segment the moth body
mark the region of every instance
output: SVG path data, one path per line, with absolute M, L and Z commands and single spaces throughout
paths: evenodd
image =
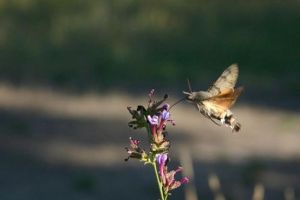
M 210 93 L 206 91 L 192 92 L 187 92 L 183 91 L 183 93 L 187 95 L 186 98 L 187 101 L 192 102 L 199 102 L 199 103 L 206 99 L 210 98 L 211 96 L 211 94 Z

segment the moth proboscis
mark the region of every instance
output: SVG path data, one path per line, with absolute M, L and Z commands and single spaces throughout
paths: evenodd
M 234 88 L 238 77 L 239 69 L 237 64 L 232 64 L 227 68 L 215 82 L 207 91 L 203 91 L 193 92 L 190 84 L 188 80 L 189 92 L 183 91 L 186 96 L 186 100 L 195 104 L 199 110 L 201 114 L 208 118 L 216 124 L 218 125 L 223 124 L 230 127 L 232 130 L 237 132 L 241 129 L 241 125 L 235 118 L 230 110 L 233 105 L 243 90 L 243 87 Z

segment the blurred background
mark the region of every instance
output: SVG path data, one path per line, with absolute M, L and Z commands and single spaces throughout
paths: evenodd
M 127 156 L 124 147 L 128 145 L 128 136 L 143 139 L 146 132 L 129 130 L 127 124 L 131 117 L 125 107 L 147 104 L 147 93 L 154 87 L 158 99 L 168 92 L 170 104 L 182 97 L 182 90 L 187 90 L 186 78 L 190 79 L 194 90 L 204 90 L 213 83 L 226 67 L 233 63 L 240 64 L 240 75 L 238 85 L 245 86 L 245 91 L 232 109 L 243 126 L 241 132 L 232 134 L 229 128 L 218 127 L 203 117 L 188 103 L 179 104 L 172 112 L 172 117 L 176 122 L 176 127 L 169 127 L 169 137 L 172 143 L 171 152 L 172 159 L 171 168 L 182 165 L 193 180 L 188 187 L 177 189 L 169 199 L 216 199 L 216 190 L 220 198 L 231 200 L 244 199 L 263 199 L 273 200 L 282 199 L 293 200 L 300 197 L 300 105 L 300 61 L 300 2 L 291 0 L 241 1 L 185 1 L 181 0 L 153 1 L 119 0 L 0 0 L 0 199 L 6 200 L 31 199 L 92 199 L 157 199 L 158 195 L 153 174 L 151 169 L 134 160 L 127 162 L 123 160 Z M 255 189 L 259 194 L 252 198 Z

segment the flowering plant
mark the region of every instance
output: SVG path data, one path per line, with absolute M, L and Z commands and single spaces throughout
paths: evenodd
M 140 147 L 140 141 L 129 137 L 130 147 L 125 147 L 129 157 L 124 160 L 127 161 L 131 158 L 138 159 L 145 164 L 149 164 L 153 167 L 156 178 L 161 200 L 166 200 L 171 193 L 170 192 L 183 184 L 188 182 L 189 180 L 186 176 L 180 180 L 175 180 L 175 174 L 183 170 L 180 166 L 175 170 L 168 171 L 168 164 L 170 160 L 169 155 L 170 142 L 166 136 L 166 132 L 167 124 L 172 123 L 170 124 L 175 125 L 174 121 L 170 118 L 170 114 L 169 110 L 170 106 L 166 103 L 164 103 L 168 97 L 166 94 L 163 99 L 159 101 L 155 101 L 153 98 L 154 94 L 154 89 L 149 94 L 149 99 L 147 108 L 141 105 L 137 106 L 137 109 L 135 110 L 130 107 L 127 108 L 132 117 L 132 121 L 128 123 L 129 127 L 136 129 L 141 129 L 145 128 L 148 134 L 149 152 L 147 152 Z

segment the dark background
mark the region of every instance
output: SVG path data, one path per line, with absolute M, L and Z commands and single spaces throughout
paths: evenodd
M 299 132 L 300 68 L 300 2 L 291 0 L 239 1 L 174 0 L 158 1 L 114 0 L 0 0 L 0 7 L 0 154 L 0 198 L 5 200 L 34 199 L 158 199 L 151 170 L 134 161 L 124 164 L 121 160 L 127 156 L 123 149 L 130 135 L 138 136 L 127 128 L 128 117 L 125 106 L 146 103 L 149 89 L 156 88 L 159 94 L 169 93 L 173 99 L 182 97 L 181 90 L 187 90 L 187 77 L 191 80 L 193 89 L 206 89 L 231 63 L 238 63 L 240 67 L 239 85 L 244 85 L 245 91 L 239 100 L 237 113 L 243 122 L 244 132 L 242 136 L 228 136 L 224 129 L 213 127 L 193 110 L 179 110 L 179 114 L 184 116 L 178 131 L 172 129 L 175 149 L 177 142 L 190 149 L 194 162 L 196 186 L 199 199 L 213 199 L 207 184 L 207 175 L 212 172 L 219 174 L 227 199 L 251 199 L 253 187 L 259 181 L 267 187 L 266 199 L 283 199 L 284 189 L 291 186 L 299 198 L 300 155 L 296 153 L 299 145 Z M 205 149 L 209 143 L 220 153 L 212 153 L 214 159 L 210 160 L 210 148 L 202 152 L 194 149 Z M 182 199 L 185 191 L 180 189 L 170 199 Z M 236 155 L 245 151 L 251 152 L 239 163 Z M 181 162 L 175 153 L 174 163 Z M 197 119 L 191 125 L 189 116 Z M 192 132 L 186 136 L 181 135 L 183 131 Z
M 90 88 L 96 89 L 100 92 L 115 88 L 135 92 L 145 88 L 160 86 L 170 89 L 176 92 L 186 87 L 186 79 L 190 78 L 195 86 L 201 83 L 210 84 L 226 67 L 233 63 L 240 63 L 242 75 L 241 83 L 251 90 L 293 95 L 299 97 L 299 79 L 300 27 L 298 23 L 300 19 L 299 9 L 300 5 L 298 1 L 188 1 L 140 1 L 128 0 L 124 1 L 114 0 L 91 1 L 69 0 L 50 1 L 42 0 L 29 0 L 13 1 L 3 0 L 1 4 L 0 55 L 1 79 L 18 85 L 23 84 L 40 85 L 62 88 L 73 89 L 81 91 Z

